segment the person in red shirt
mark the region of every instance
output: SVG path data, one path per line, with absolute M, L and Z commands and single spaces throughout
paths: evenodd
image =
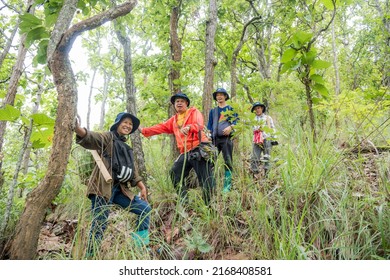
M 212 167 L 212 162 L 205 160 L 200 154 L 198 145 L 202 142 L 210 142 L 203 131 L 204 121 L 202 113 L 194 107 L 189 108 L 190 100 L 186 94 L 180 92 L 171 97 L 171 102 L 177 113 L 165 122 L 146 128 L 139 128 L 140 132 L 146 137 L 161 134 L 174 134 L 178 148 L 180 152 L 180 156 L 175 161 L 170 171 L 170 175 L 173 183 L 179 194 L 183 202 L 187 203 L 187 188 L 184 183 L 190 172 L 193 168 L 198 178 L 202 189 L 203 199 L 206 205 L 209 205 L 215 186 L 215 180 Z

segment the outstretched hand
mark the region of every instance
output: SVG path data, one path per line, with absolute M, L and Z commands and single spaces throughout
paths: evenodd
M 80 126 L 81 124 L 81 119 L 79 115 L 77 115 L 75 119 L 75 125 L 74 130 L 77 135 L 81 137 L 84 137 L 87 133 L 85 129 Z
M 75 130 L 78 126 L 79 128 L 81 124 L 81 117 L 77 114 L 76 118 L 75 119 Z

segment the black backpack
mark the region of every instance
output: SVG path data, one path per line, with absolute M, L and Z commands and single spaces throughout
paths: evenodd
M 113 139 L 113 143 L 114 147 L 113 146 L 112 165 L 112 175 L 114 182 L 118 182 L 125 183 L 129 181 L 134 178 L 134 161 L 133 150 L 122 140 L 114 133 Z

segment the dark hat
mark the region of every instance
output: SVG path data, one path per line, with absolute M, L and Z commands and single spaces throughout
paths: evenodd
M 219 93 L 225 93 L 223 94 L 227 97 L 226 99 L 227 101 L 230 97 L 226 90 L 223 88 L 217 88 L 217 89 L 213 94 L 213 98 L 216 102 L 216 94 Z
M 266 106 L 263 104 L 259 102 L 254 102 L 256 103 L 253 103 L 251 111 L 253 114 L 253 110 L 254 111 L 256 107 L 261 106 L 263 109 L 263 113 L 267 112 L 266 111 Z
M 133 123 L 133 127 L 131 132 L 130 133 L 130 134 L 137 130 L 140 124 L 140 120 L 132 114 L 124 112 L 122 112 L 118 114 L 113 125 L 111 126 L 110 131 L 115 131 L 120 123 L 126 118 L 130 118 L 131 119 Z
M 172 96 L 170 100 L 173 105 L 174 105 L 176 99 L 179 98 L 185 99 L 188 103 L 188 107 L 190 104 L 190 100 L 187 96 L 187 95 L 181 92 L 178 93 Z

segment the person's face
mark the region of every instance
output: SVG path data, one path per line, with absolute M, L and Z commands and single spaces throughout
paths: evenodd
M 263 112 L 263 107 L 262 106 L 259 106 L 255 107 L 255 112 L 257 116 L 260 116 Z
M 188 108 L 188 104 L 186 100 L 182 98 L 176 98 L 174 104 L 175 110 L 179 113 L 184 113 L 187 109 Z
M 216 92 L 216 100 L 218 103 L 226 101 L 226 97 L 224 93 L 222 93 L 218 92 L 217 94 Z
M 117 131 L 119 135 L 129 135 L 131 132 L 133 128 L 133 123 L 131 119 L 126 117 L 120 123 L 117 128 Z

